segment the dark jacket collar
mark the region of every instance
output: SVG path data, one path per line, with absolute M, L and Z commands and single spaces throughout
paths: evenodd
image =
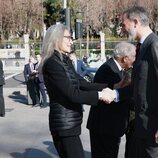
M 57 57 L 60 61 L 66 62 L 70 60 L 69 56 L 67 56 L 67 54 L 60 53 L 56 50 L 55 49 L 53 55 Z

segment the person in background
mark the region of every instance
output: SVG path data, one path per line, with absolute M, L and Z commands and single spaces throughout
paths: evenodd
M 46 95 L 44 82 L 43 75 L 41 71 L 39 71 L 40 67 L 41 59 L 41 55 L 40 54 L 36 55 L 37 64 L 36 62 L 35 64 L 35 74 L 36 72 L 35 78 L 35 82 L 37 97 L 38 95 L 37 101 L 40 105 L 42 107 L 46 107 L 47 105 L 47 97 Z
M 3 93 L 3 85 L 5 84 L 4 73 L 3 68 L 3 64 L 1 60 L 0 61 L 0 117 L 4 117 L 5 115 L 5 105 Z
M 116 102 L 118 103 L 113 102 L 109 105 L 103 102 L 98 102 L 98 106 L 91 106 L 87 124 L 87 128 L 89 129 L 90 133 L 91 148 L 92 158 L 117 158 L 118 156 L 119 147 L 120 141 L 122 136 L 126 133 L 127 129 L 129 115 L 130 101 L 128 100 L 123 100 L 125 101 Z M 94 82 L 98 83 L 113 84 L 120 82 L 123 78 L 128 76 L 124 76 L 126 70 L 130 69 L 135 59 L 136 51 L 135 53 L 136 48 L 134 45 L 126 42 L 121 42 L 115 46 L 113 54 L 113 57 L 106 61 L 97 71 L 94 78 Z M 130 79 L 127 83 L 128 84 L 130 83 Z M 125 80 L 128 79 L 127 77 Z
M 80 75 L 78 75 L 73 67 L 72 62 L 69 57 L 69 53 L 70 53 L 73 42 L 68 27 L 62 24 L 57 24 L 49 27 L 44 38 L 42 46 L 42 57 L 43 59 L 42 64 L 42 68 L 45 84 L 48 94 L 50 102 L 49 122 L 49 126 L 51 134 L 53 138 L 54 144 L 61 158 L 84 158 L 84 152 L 82 144 L 80 139 L 82 118 L 83 116 L 82 108 L 82 104 L 88 104 L 93 106 L 97 106 L 98 101 L 104 101 L 109 103 L 115 99 L 111 96 L 114 96 L 113 91 L 106 87 L 111 86 L 106 84 L 93 83 L 89 83 L 84 80 Z M 116 85 L 111 85 L 112 87 Z
M 87 56 L 85 54 L 82 59 L 84 63 L 88 66 Z
M 32 104 L 34 107 L 37 103 L 36 101 L 37 99 L 36 91 L 35 87 L 35 83 L 34 81 L 36 73 L 35 74 L 35 70 L 34 63 L 35 65 L 35 60 L 33 56 L 30 56 L 29 59 L 29 63 L 28 63 L 24 65 L 24 69 L 23 74 L 24 72 L 24 77 L 27 87 L 27 88 L 28 104 Z
M 87 69 L 83 62 L 83 60 L 77 59 L 76 53 L 73 51 L 71 51 L 69 55 L 69 56 L 72 61 L 73 67 L 74 65 L 75 70 L 79 75 L 83 76 L 83 74 Z
M 89 82 L 92 82 L 94 77 L 95 76 L 91 73 L 94 73 L 98 70 L 95 68 L 91 68 L 87 65 L 84 64 L 83 60 L 79 59 L 77 59 L 76 53 L 73 51 L 71 51 L 69 55 L 70 59 L 71 59 L 76 72 Z
M 122 29 L 127 32 L 129 36 L 132 40 L 136 40 L 139 44 L 140 48 L 137 55 L 135 63 L 134 63 L 132 72 L 131 93 L 124 88 L 118 89 L 117 91 L 119 95 L 117 99 L 122 100 L 130 96 L 131 95 L 133 100 L 133 104 L 135 109 L 135 122 L 133 132 L 129 140 L 126 158 L 158 158 L 158 102 L 157 104 L 158 85 L 158 36 L 153 33 L 149 26 L 149 16 L 147 12 L 144 7 L 140 6 L 133 6 L 124 11 L 122 15 Z

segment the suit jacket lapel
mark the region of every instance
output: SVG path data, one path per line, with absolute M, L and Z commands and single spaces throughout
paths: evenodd
M 133 75 L 134 75 L 142 59 L 142 58 L 144 55 L 146 51 L 146 48 L 144 44 L 142 44 L 140 48 L 139 53 L 135 62 L 133 66 Z
M 151 33 L 145 40 L 141 46 L 139 52 L 138 56 L 133 66 L 132 75 L 134 77 L 136 73 L 137 69 L 140 64 L 143 57 L 146 53 L 148 51 L 146 51 L 149 45 L 151 40 L 150 40 L 152 37 L 153 33 Z
M 111 67 L 113 71 L 114 72 L 118 74 L 119 74 L 120 80 L 122 78 L 122 74 L 118 67 L 114 61 L 112 57 L 109 61 L 111 62 Z

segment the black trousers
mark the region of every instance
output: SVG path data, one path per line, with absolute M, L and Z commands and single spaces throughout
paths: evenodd
M 5 115 L 5 106 L 3 94 L 3 85 L 0 85 L 0 117 L 6 116 Z
M 128 145 L 126 149 L 127 150 L 126 153 L 126 158 L 158 158 L 158 144 L 152 142 L 152 143 L 146 140 L 147 139 L 142 139 L 135 136 L 133 135 L 135 134 L 132 134 L 129 139 L 128 141 Z
M 91 148 L 92 158 L 117 158 L 119 149 L 120 142 L 121 138 L 119 137 L 110 136 L 108 135 L 95 133 L 90 130 L 90 134 Z
M 44 85 L 44 82 L 40 82 L 38 78 L 35 78 L 36 93 L 36 95 L 39 97 L 36 99 L 38 103 L 41 103 L 41 106 L 46 106 L 47 104 L 47 98 Z
M 58 153 L 60 157 L 61 158 L 84 158 L 84 153 L 82 144 L 79 136 L 62 136 L 54 135 L 52 136 L 53 138 L 54 144 Z
M 27 82 L 27 91 L 28 95 L 27 93 L 28 97 L 28 104 L 32 104 L 35 105 L 36 103 L 36 96 L 37 98 L 36 94 L 35 87 L 34 79 L 29 79 Z

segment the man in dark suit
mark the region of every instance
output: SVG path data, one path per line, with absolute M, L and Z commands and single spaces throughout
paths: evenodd
M 126 101 L 121 101 L 116 103 L 112 101 L 111 105 L 106 104 L 102 102 L 98 102 L 99 106 L 95 107 L 91 107 L 88 120 L 87 127 L 90 131 L 91 148 L 92 158 L 117 158 L 121 135 L 122 137 L 125 133 L 127 129 L 128 116 L 129 112 L 129 100 L 124 100 Z M 134 45 L 126 42 L 122 42 L 122 43 L 117 44 L 114 50 L 113 57 L 111 58 L 100 67 L 96 73 L 96 74 L 94 78 L 94 82 L 101 83 L 105 83 L 109 85 L 113 85 L 121 81 L 124 76 L 124 75 L 123 71 L 129 69 L 132 65 L 135 60 L 135 53 L 136 55 L 135 49 L 136 49 Z
M 47 97 L 46 95 L 44 82 L 43 75 L 40 69 L 41 57 L 41 55 L 40 54 L 36 55 L 37 64 L 36 62 L 35 67 L 36 74 L 35 78 L 36 92 L 38 96 L 38 100 L 40 100 L 37 102 L 40 102 L 40 106 L 42 107 L 46 107 L 47 105 Z
M 3 94 L 3 85 L 5 84 L 4 75 L 3 68 L 3 64 L 1 60 L 0 61 L 0 117 L 4 117 L 5 115 L 5 106 Z
M 135 122 L 134 131 L 130 139 L 128 149 L 128 158 L 158 158 L 158 99 L 158 42 L 158 38 L 152 31 L 149 26 L 149 19 L 147 11 L 143 7 L 139 6 L 134 6 L 124 11 L 122 17 L 122 27 L 128 34 L 131 39 L 135 40 L 141 44 L 133 69 L 132 74 L 132 82 L 131 84 L 132 88 L 132 92 L 133 102 L 135 109 Z M 127 93 L 126 89 L 119 89 L 119 99 L 122 100 L 127 97 L 128 97 L 129 93 Z
M 34 65 L 35 59 L 31 56 L 30 55 L 29 62 L 29 63 L 24 65 L 24 73 L 23 71 L 25 80 L 27 86 L 27 90 L 28 104 L 32 104 L 33 106 L 37 104 L 36 99 L 37 101 L 36 97 L 37 98 L 35 89 L 35 85 L 34 81 L 35 77 L 35 72 Z

